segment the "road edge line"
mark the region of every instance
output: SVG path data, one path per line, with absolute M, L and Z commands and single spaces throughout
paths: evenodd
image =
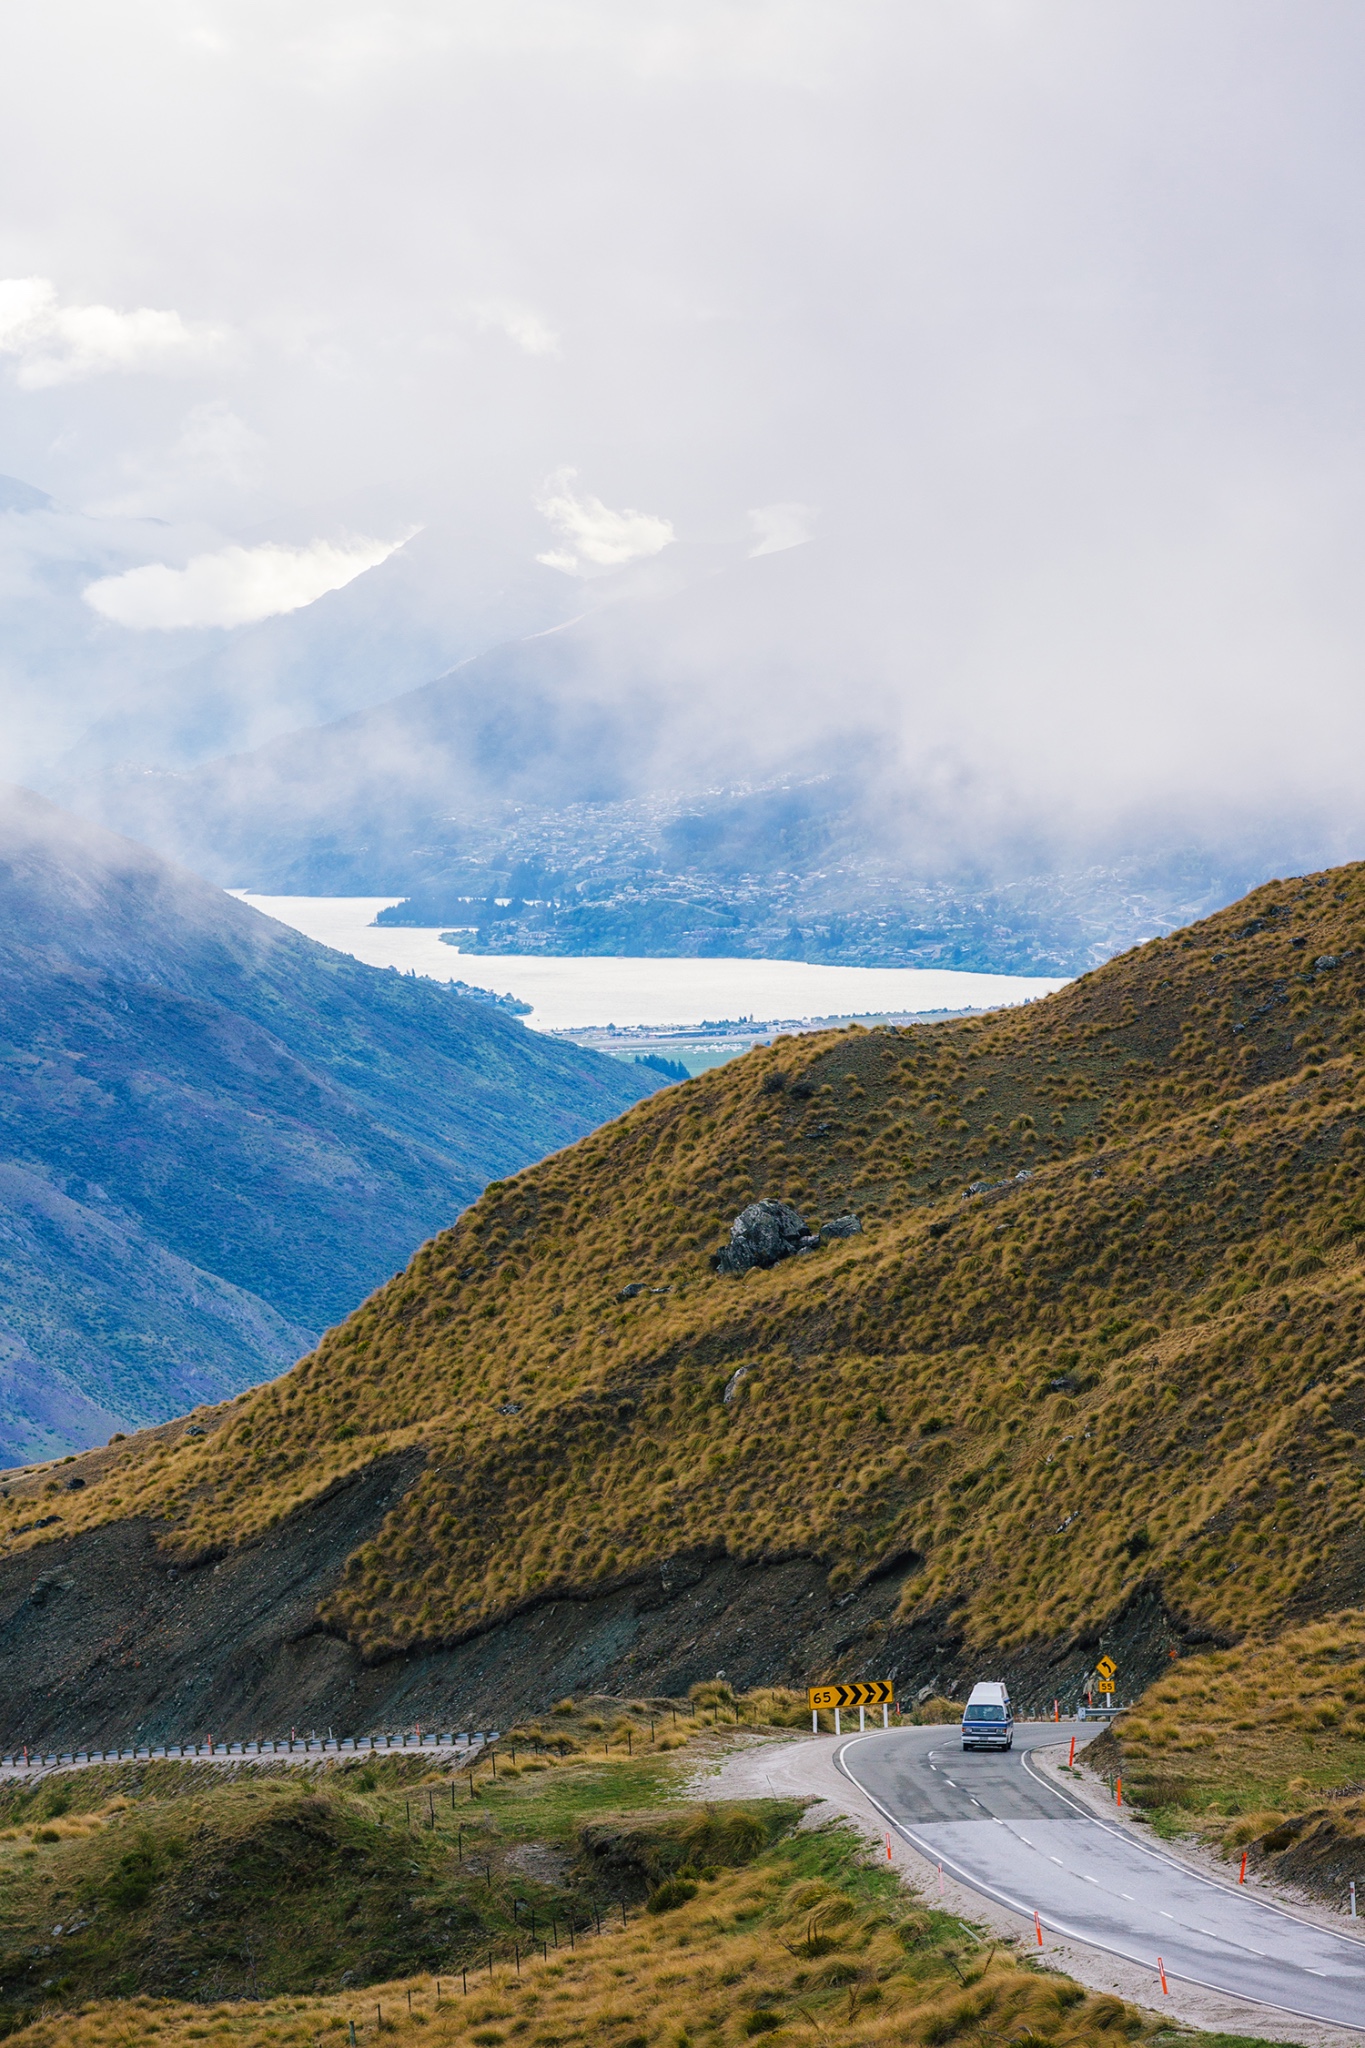
M 969 1875 L 948 1856 L 939 1851 L 932 1852 L 912 1834 L 909 1828 L 895 1817 L 855 1775 L 844 1760 L 848 1750 L 871 1738 L 870 1734 L 853 1737 L 834 1752 L 834 1766 L 891 1824 L 897 1831 L 932 1867 L 941 1862 L 968 1889 L 1020 1914 L 1026 1921 L 1037 1908 L 1025 1907 L 1001 1892 Z M 1167 1969 L 1166 1975 L 1174 1981 L 1230 1998 L 1242 2004 L 1267 2011 L 1277 2011 L 1319 2026 L 1340 2028 L 1344 2031 L 1365 2035 L 1365 2021 L 1359 2024 L 1328 2018 L 1321 2015 L 1250 1996 L 1246 1993 Z M 1136 1956 L 1073 1930 L 1053 1919 L 1043 1919 L 1043 1926 L 1077 1943 L 1140 1968 L 1149 1967 L 1148 1958 Z M 1156 1857 L 1178 1868 L 1173 1859 Z M 1295 1924 L 1315 1926 L 1315 1923 L 1299 1922 Z M 1094 1819 L 1093 1815 L 1085 1814 L 1085 1819 Z M 1096 1826 L 1105 1827 L 1104 1823 L 1096 1821 Z M 1126 1835 L 1118 1837 L 1125 1841 L 1129 1839 Z M 1046 1781 L 1035 1780 L 1042 1786 Z

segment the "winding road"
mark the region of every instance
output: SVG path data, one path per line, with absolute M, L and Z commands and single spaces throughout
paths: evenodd
M 1031 1919 L 1036 1911 L 1044 1928 L 1156 1970 L 1158 1956 L 1168 1976 L 1307 2018 L 1365 2031 L 1365 1940 L 1320 1927 L 1227 1882 L 1207 1877 L 1094 1815 L 1044 1778 L 1029 1753 L 1075 1734 L 1083 1742 L 1096 1732 L 1090 1724 L 1017 1724 L 1013 1753 L 963 1752 L 953 1728 L 912 1728 L 854 1736 L 835 1748 L 835 1764 L 918 1852 L 973 1889 Z

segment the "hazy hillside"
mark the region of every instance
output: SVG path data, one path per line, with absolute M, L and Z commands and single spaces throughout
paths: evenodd
M 258 1536 L 353 1472 L 418 1460 L 321 1599 L 327 1628 L 369 1659 L 455 1643 L 571 1595 L 554 1626 L 590 1629 L 592 1604 L 692 1582 L 722 1558 L 748 1571 L 746 1637 L 696 1650 L 742 1681 L 806 1668 L 809 1658 L 931 1671 L 965 1642 L 1006 1648 L 1049 1687 L 1086 1663 L 1100 1629 L 1125 1630 L 1129 1671 L 1154 1670 L 1177 1635 L 1213 1637 L 1342 1606 L 1365 1586 L 1362 1483 L 1360 1050 L 1365 868 L 1268 888 L 1178 937 L 1142 948 L 1036 1006 L 965 1023 L 787 1041 L 664 1093 L 561 1155 L 491 1190 L 286 1378 L 211 1418 L 211 1432 L 92 1464 L 90 1486 L 66 1513 L 64 1543 L 110 1518 L 156 1516 L 166 1551 L 186 1558 Z M 784 1196 L 816 1221 L 856 1209 L 865 1234 L 735 1280 L 710 1271 L 707 1255 L 754 1196 Z M 821 1599 L 780 1617 L 760 1585 L 807 1559 Z
M 855 736 L 802 758 L 762 785 L 734 784 L 737 760 L 709 764 L 710 785 L 638 793 L 660 718 L 648 688 L 615 703 L 568 703 L 570 680 L 583 692 L 594 643 L 590 629 L 493 653 L 378 709 L 186 772 L 123 772 L 73 785 L 71 802 L 228 885 L 279 893 L 404 894 L 380 922 L 457 928 L 465 952 L 760 958 L 1019 973 L 1076 973 L 1218 904 L 1265 871 L 1255 851 L 1151 850 L 1136 858 L 1111 845 L 1078 862 L 1035 838 L 1001 849 L 956 844 L 961 820 L 939 834 L 908 826 L 922 808 Z
M 564 1144 L 638 1097 L 652 1076 L 536 1037 L 514 1022 L 437 984 L 373 970 L 310 942 L 140 848 L 72 819 L 29 793 L 6 789 L 0 814 L 0 1041 L 0 1373 L 5 1394 L 0 1446 L 11 1459 L 104 1437 L 114 1423 L 146 1423 L 278 1372 L 496 1176 Z

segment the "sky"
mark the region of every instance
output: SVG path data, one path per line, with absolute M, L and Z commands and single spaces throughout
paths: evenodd
M 746 729 L 878 727 L 907 790 L 939 788 L 972 830 L 1027 812 L 1070 834 L 1256 836 L 1331 857 L 1365 851 L 1358 765 L 1365 734 L 1361 555 L 1365 16 L 1336 0 L 934 0 L 393 0 L 383 7 L 346 0 L 52 0 L 6 16 L 0 72 L 0 467 L 54 502 L 0 514 L 0 772 L 35 776 L 102 719 L 150 757 L 181 711 L 178 746 L 237 744 L 389 694 L 498 637 L 537 632 L 638 591 L 650 564 L 707 578 L 708 627 L 682 662 L 637 605 L 629 661 Z M 762 578 L 764 557 L 801 550 L 797 576 Z

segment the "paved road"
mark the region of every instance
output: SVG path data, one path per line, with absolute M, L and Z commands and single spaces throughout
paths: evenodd
M 950 1728 L 907 1729 L 854 1737 L 836 1751 L 837 1765 L 920 1852 L 975 1890 L 1029 1917 L 1038 1912 L 1044 1928 L 1140 1963 L 1154 1972 L 1160 1955 L 1168 1976 L 1317 2020 L 1365 2030 L 1365 1940 L 1323 1929 L 1236 1887 L 1201 1875 L 1092 1815 L 1042 1778 L 1028 1753 L 1076 1733 L 1082 1742 L 1097 1732 L 1088 1724 L 1018 1726 L 1013 1753 L 965 1752 Z

